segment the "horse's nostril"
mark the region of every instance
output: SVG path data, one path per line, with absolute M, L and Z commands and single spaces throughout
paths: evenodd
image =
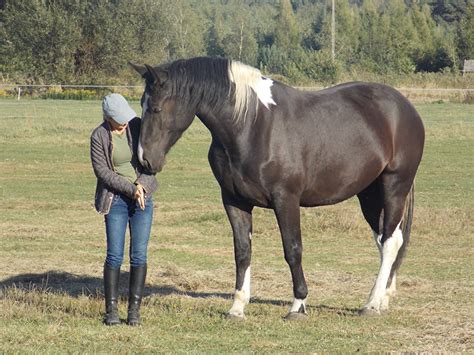
M 142 164 L 142 165 L 146 171 L 149 171 L 147 172 L 151 171 L 151 164 L 145 159 Z

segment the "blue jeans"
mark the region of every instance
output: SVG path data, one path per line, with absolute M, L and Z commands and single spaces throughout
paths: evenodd
M 147 261 L 147 248 L 151 229 L 153 213 L 153 202 L 151 197 L 146 199 L 145 209 L 141 210 L 136 200 L 133 200 L 123 195 L 115 195 L 110 211 L 105 217 L 105 221 L 107 241 L 107 255 L 105 261 L 106 265 L 114 269 L 120 268 L 123 261 L 124 253 L 125 237 L 127 225 L 129 225 L 130 237 L 130 266 L 137 267 L 145 265 Z

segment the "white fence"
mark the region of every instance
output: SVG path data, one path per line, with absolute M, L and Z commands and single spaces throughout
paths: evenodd
M 417 101 L 426 101 L 440 99 L 440 100 L 444 99 L 449 100 L 455 98 L 459 102 L 470 102 L 474 101 L 474 88 L 409 88 L 401 87 L 397 89 L 410 99 Z M 4 88 L 16 91 L 17 100 L 20 100 L 22 93 L 28 88 L 48 88 L 69 89 L 110 89 L 114 90 L 119 89 L 143 90 L 143 85 L 80 85 L 58 84 L 43 85 L 9 84 L 0 84 L 0 90 Z M 299 89 L 311 91 L 315 91 L 323 89 L 323 87 L 312 87 L 298 86 Z

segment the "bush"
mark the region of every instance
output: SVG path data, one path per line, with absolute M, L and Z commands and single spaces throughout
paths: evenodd
M 442 72 L 448 70 L 454 66 L 454 62 L 449 53 L 449 49 L 442 47 L 438 47 L 429 52 L 425 52 L 418 58 L 416 67 L 416 71 L 429 72 Z
M 317 82 L 324 84 L 332 84 L 337 82 L 339 78 L 341 70 L 340 66 L 338 62 L 333 62 L 329 53 L 322 51 L 305 50 L 300 47 L 290 52 L 284 51 L 274 45 L 272 46 L 263 48 L 260 55 L 261 70 L 267 73 L 281 75 L 289 79 L 291 83 L 300 85 Z
M 15 97 L 17 94 L 14 89 L 10 90 L 0 89 L 0 98 L 8 98 Z
M 47 89 L 47 91 L 41 93 L 37 96 L 42 99 L 76 100 L 100 100 L 108 94 L 116 91 L 111 88 L 75 88 L 77 89 L 68 88 L 64 89 L 60 86 L 55 86 Z M 125 88 L 121 88 L 120 93 L 128 100 L 139 100 L 141 96 L 141 91 L 139 94 L 137 91 Z
M 333 61 L 330 54 L 328 52 L 320 51 L 305 51 L 300 54 L 300 70 L 303 74 L 305 76 L 311 80 L 323 83 L 324 84 L 332 84 L 337 83 L 339 78 L 341 69 L 337 61 Z
M 268 73 L 284 75 L 284 66 L 288 59 L 288 52 L 282 50 L 275 45 L 262 47 L 260 51 L 259 58 L 260 68 L 262 72 Z
M 39 95 L 40 98 L 45 99 L 50 99 L 73 100 L 95 100 L 100 99 L 104 96 L 110 92 L 110 90 L 104 89 L 95 90 L 85 89 L 62 89 L 59 87 L 52 87 L 45 92 Z

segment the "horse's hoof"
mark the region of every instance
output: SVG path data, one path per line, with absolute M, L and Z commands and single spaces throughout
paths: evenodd
M 238 322 L 243 321 L 246 319 L 244 314 L 240 315 L 241 314 L 235 314 L 227 313 L 226 315 L 226 319 L 232 321 Z
M 382 313 L 378 310 L 373 308 L 365 308 L 365 307 L 359 310 L 359 316 L 371 317 L 380 316 L 381 314 Z
M 308 319 L 308 315 L 306 313 L 294 312 L 289 312 L 284 318 L 284 320 L 289 321 L 302 321 Z

